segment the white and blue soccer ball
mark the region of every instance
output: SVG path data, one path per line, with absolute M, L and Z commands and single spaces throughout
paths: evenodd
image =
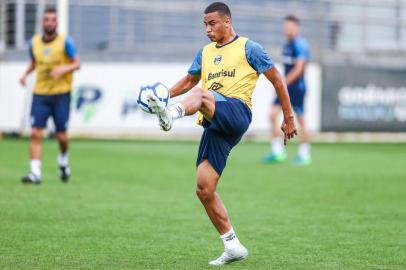
M 140 108 L 144 111 L 148 113 L 155 113 L 153 109 L 149 107 L 148 103 L 147 98 L 149 95 L 153 95 L 159 99 L 165 106 L 165 107 L 168 105 L 170 97 L 169 91 L 167 87 L 163 84 L 159 82 L 156 83 L 152 85 L 142 86 L 140 89 L 138 97 L 137 102 Z

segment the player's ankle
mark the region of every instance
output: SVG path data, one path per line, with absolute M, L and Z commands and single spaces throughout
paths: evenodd
M 171 115 L 173 120 L 175 120 L 183 117 L 184 115 L 185 117 L 185 110 L 184 106 L 180 103 L 176 103 L 168 108 L 170 115 Z
M 224 246 L 225 249 L 233 249 L 239 246 L 240 244 L 240 242 L 233 229 L 232 227 L 228 232 L 220 236 L 221 240 L 222 239 Z
M 57 158 L 58 165 L 61 167 L 67 167 L 69 165 L 69 161 L 68 154 L 67 152 L 63 153 L 60 153 Z
M 311 147 L 309 143 L 302 143 L 299 145 L 298 156 L 299 156 L 303 158 L 309 158 L 311 154 Z
M 30 172 L 36 176 L 37 178 L 41 178 L 41 160 L 37 159 L 34 159 L 30 160 Z
M 283 143 L 283 138 L 279 137 L 275 138 L 271 141 L 271 152 L 276 155 L 281 154 L 282 154 L 286 151 L 285 150 Z

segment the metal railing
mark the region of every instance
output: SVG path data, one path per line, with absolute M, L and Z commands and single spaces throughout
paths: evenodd
M 357 57 L 372 58 L 396 55 L 397 59 L 406 59 L 406 0 L 304 0 L 300 1 L 286 0 L 258 0 L 252 1 L 232 0 L 227 2 L 230 6 L 236 31 L 260 43 L 277 58 L 284 40 L 282 29 L 283 18 L 288 14 L 294 14 L 302 20 L 302 35 L 308 39 L 311 46 L 313 61 L 321 62 L 329 58 L 352 58 Z M 120 1 L 106 0 L 70 0 L 69 5 L 69 33 L 73 36 L 80 51 L 89 59 L 106 60 L 148 60 L 155 61 L 190 60 L 201 46 L 207 43 L 202 22 L 203 9 L 212 1 L 174 0 L 124 0 Z M 0 0 L 0 58 L 19 58 L 32 34 L 40 30 L 40 20 L 44 6 L 56 4 L 57 0 Z

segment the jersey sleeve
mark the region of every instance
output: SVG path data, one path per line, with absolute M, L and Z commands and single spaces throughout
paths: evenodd
M 34 55 L 33 53 L 32 42 L 32 38 L 29 42 L 29 56 L 31 60 L 31 61 L 35 61 Z
M 296 41 L 294 45 L 295 45 L 296 55 L 297 53 L 297 59 L 301 59 L 305 61 L 308 61 L 310 57 L 309 47 L 307 42 L 305 40 L 301 39 L 300 39 Z
M 72 59 L 77 56 L 77 51 L 74 42 L 72 38 L 68 36 L 65 40 L 65 51 L 67 56 L 71 59 Z
M 268 54 L 262 46 L 254 41 L 248 40 L 246 43 L 245 47 L 246 57 L 248 62 L 254 70 L 255 70 L 260 74 L 265 72 L 270 69 L 274 66 L 273 62 Z
M 191 65 L 188 71 L 189 74 L 192 75 L 201 75 L 202 57 L 202 53 L 203 49 L 200 49 Z

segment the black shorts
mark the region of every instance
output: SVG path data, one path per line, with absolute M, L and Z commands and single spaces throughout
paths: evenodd
M 206 159 L 219 175 L 221 175 L 225 167 L 228 156 L 232 148 L 239 142 L 251 123 L 252 117 L 251 111 L 247 105 L 239 99 L 226 97 L 216 92 L 212 91 L 215 97 L 215 112 L 213 118 L 210 123 L 208 120 L 204 119 L 203 123 L 204 131 L 200 142 L 196 166 L 198 166 Z

